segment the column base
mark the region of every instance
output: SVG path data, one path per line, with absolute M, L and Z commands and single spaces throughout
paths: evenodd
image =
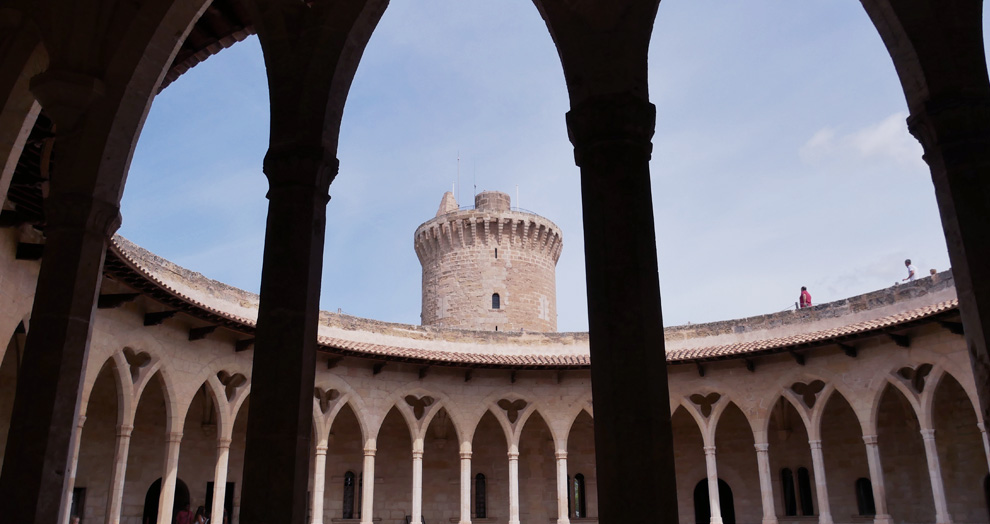
M 763 518 L 762 520 L 762 524 L 778 524 L 778 520 L 775 516 L 771 518 Z M 891 523 L 882 523 L 885 524 L 893 524 Z M 875 524 L 879 524 L 881 523 L 877 523 Z
M 570 522 L 569 518 L 559 518 L 556 520 L 557 524 L 570 524 Z
M 834 524 L 831 514 L 825 513 L 827 514 L 821 514 L 819 517 L 819 524 Z
M 874 516 L 874 524 L 893 524 L 893 520 L 891 516 L 886 514 L 879 514 Z

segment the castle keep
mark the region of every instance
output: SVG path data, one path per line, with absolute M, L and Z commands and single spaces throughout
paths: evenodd
M 421 321 L 423 325 L 491 331 L 555 331 L 557 326 L 556 305 L 555 267 L 562 251 L 562 236 L 559 228 L 545 217 L 512 208 L 509 195 L 494 191 L 486 191 L 475 195 L 475 208 L 459 209 L 452 193 L 445 192 L 435 218 L 420 225 L 415 232 L 415 248 L 423 270 Z

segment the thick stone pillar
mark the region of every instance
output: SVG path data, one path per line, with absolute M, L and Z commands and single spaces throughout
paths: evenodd
M 705 446 L 704 449 L 706 460 L 706 468 L 710 508 L 710 524 L 722 524 L 722 519 L 720 509 L 717 468 L 716 461 L 716 446 Z
M 754 445 L 757 452 L 758 469 L 759 473 L 763 513 L 762 524 L 777 524 L 778 522 L 775 512 L 772 484 L 772 477 L 768 453 L 769 444 L 765 441 Z
M 952 520 L 948 510 L 943 479 L 941 472 L 940 459 L 939 461 L 934 429 L 922 429 L 921 432 L 923 439 L 927 459 L 928 469 L 930 476 L 936 514 L 936 524 L 951 524 Z
M 568 481 L 567 452 L 559 450 L 555 452 L 556 461 L 557 491 L 557 501 L 558 513 L 557 524 L 569 524 L 568 505 Z
M 833 522 L 831 514 L 827 488 L 823 456 L 821 444 L 821 440 L 810 440 L 809 443 L 811 450 L 814 475 L 819 508 L 819 524 L 832 524 Z
M 126 474 L 130 439 L 133 429 L 133 425 L 127 424 L 122 424 L 117 427 L 116 443 L 111 474 L 105 519 L 107 524 L 118 524 L 120 520 L 123 493 Z
M 969 54 L 982 69 L 981 77 L 974 76 L 968 79 L 975 89 L 965 94 L 957 87 L 933 95 L 922 103 L 913 104 L 907 127 L 924 147 L 924 158 L 930 169 L 949 255 L 967 347 L 969 351 L 983 420 L 990 420 L 990 296 L 990 244 L 986 240 L 990 227 L 990 214 L 986 213 L 990 191 L 990 92 L 987 88 L 986 62 L 979 35 L 979 12 L 982 4 L 967 2 L 973 6 L 975 40 Z M 952 54 L 944 53 L 936 61 L 958 65 L 963 49 L 957 49 Z M 944 75 L 942 66 L 937 69 Z
M 179 455 L 182 437 L 182 432 L 169 432 L 167 443 L 161 487 L 157 524 L 172 524 L 178 464 Z
M 519 516 L 520 512 L 519 495 L 519 482 L 518 461 L 519 455 L 518 451 L 508 451 L 509 482 L 509 513 L 508 524 L 520 524 Z
M 373 518 L 374 496 L 375 470 L 375 459 L 376 449 L 373 445 L 371 446 L 366 445 L 364 449 L 363 479 L 362 488 L 361 515 L 361 524 L 372 524 Z
M 600 517 L 603 522 L 638 522 L 648 517 L 655 522 L 677 522 L 672 430 L 661 314 L 655 232 L 649 169 L 656 108 L 645 100 L 629 94 L 592 97 L 571 109 L 566 118 L 581 176 L 592 384 L 595 419 L 595 443 Z
M 231 437 L 220 437 L 217 442 L 217 457 L 214 478 L 213 503 L 212 508 L 207 508 L 210 512 L 210 522 L 223 523 L 224 505 L 226 494 L 226 485 L 228 469 L 229 453 L 231 442 Z
M 80 444 L 83 427 L 86 419 L 86 415 L 80 415 L 75 429 L 76 432 L 70 452 L 70 461 L 68 473 L 68 480 L 64 491 L 62 504 L 64 508 L 71 508 L 72 496 L 76 477 Z M 59 522 L 62 524 L 69 524 L 69 520 L 71 516 L 68 509 L 63 511 Z
M 312 428 L 312 402 L 315 373 L 318 317 L 329 184 L 337 172 L 337 160 L 325 157 L 321 146 L 295 146 L 269 150 L 264 162 L 264 170 L 269 182 L 269 205 L 252 373 L 252 388 L 247 427 L 241 519 L 244 524 L 269 524 L 275 522 L 302 524 L 306 520 Z
M 874 524 L 893 524 L 893 521 L 888 512 L 886 501 L 885 488 L 885 484 L 878 445 L 878 439 L 877 435 L 864 435 L 863 439 L 865 443 L 873 493 L 875 510 Z
M 0 481 L 0 513 L 11 522 L 59 522 L 69 510 L 62 505 L 70 468 L 70 454 L 79 433 L 72 430 L 76 422 L 90 340 L 93 312 L 102 277 L 102 266 L 109 236 L 120 224 L 118 204 L 98 200 L 86 194 L 58 192 L 54 186 L 46 202 L 46 244 L 33 304 L 31 323 L 19 372 Z
M 420 524 L 422 521 L 422 493 L 423 481 L 422 477 L 423 471 L 423 443 L 421 439 L 416 439 L 413 446 L 412 455 L 412 497 L 411 520 L 412 524 Z
M 467 443 L 467 451 L 465 451 L 465 444 L 462 443 L 460 454 L 460 519 L 459 524 L 471 524 L 471 500 L 472 472 L 471 465 L 472 453 L 470 450 L 470 443 Z

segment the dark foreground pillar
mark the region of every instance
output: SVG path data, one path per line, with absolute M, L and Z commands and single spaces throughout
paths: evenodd
M 631 95 L 596 96 L 575 107 L 567 114 L 568 127 L 581 175 L 595 435 L 599 515 L 602 524 L 677 523 L 677 508 L 671 427 L 649 167 L 655 121 L 655 106 Z
M 303 147 L 269 149 L 264 162 L 264 171 L 270 182 L 269 205 L 262 275 L 260 305 L 256 334 L 247 429 L 241 512 L 241 522 L 248 524 L 304 523 L 307 515 L 306 497 L 311 449 L 312 416 L 320 290 L 329 185 L 337 171 L 336 159 L 324 159 L 323 147 Z
M 0 521 L 57 524 L 67 473 L 70 446 L 88 352 L 94 308 L 102 276 L 102 267 L 109 236 L 121 223 L 117 204 L 95 200 L 91 195 L 52 193 L 46 201 L 46 241 L 23 358 L 19 374 L 0 484 Z
M 982 420 L 990 420 L 990 349 L 987 342 L 990 335 L 990 96 L 943 95 L 925 103 L 923 109 L 913 111 L 908 121 L 909 129 L 924 147 L 924 158 L 930 168 L 953 272 L 968 349 L 970 354 L 981 405 Z M 986 85 L 985 73 L 981 82 Z

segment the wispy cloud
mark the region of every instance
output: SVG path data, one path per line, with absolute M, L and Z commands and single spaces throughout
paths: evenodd
M 819 130 L 800 147 L 799 157 L 808 164 L 832 163 L 845 161 L 854 162 L 868 161 L 882 163 L 893 163 L 905 166 L 917 166 L 921 160 L 922 149 L 920 145 L 908 132 L 905 123 L 907 113 L 897 112 L 879 121 L 849 132 L 844 132 L 834 127 L 826 127 Z

